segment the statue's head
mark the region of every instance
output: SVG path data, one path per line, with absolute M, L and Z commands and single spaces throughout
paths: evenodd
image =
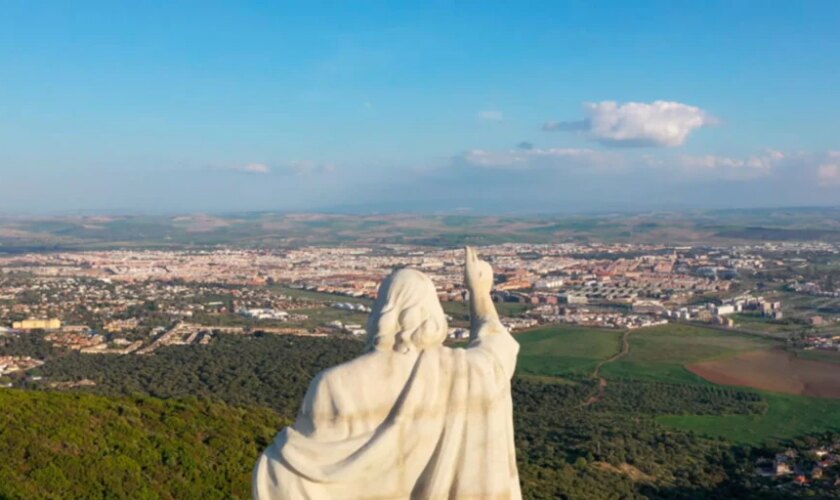
M 405 268 L 395 271 L 382 282 L 367 326 L 369 345 L 377 350 L 406 353 L 412 350 L 420 350 L 441 345 L 446 337 L 448 329 L 447 322 L 433 283 L 429 277 L 415 269 Z

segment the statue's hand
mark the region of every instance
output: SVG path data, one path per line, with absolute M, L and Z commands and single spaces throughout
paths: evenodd
M 489 294 L 492 288 L 493 282 L 493 272 L 491 266 L 486 262 L 479 259 L 475 250 L 470 247 L 466 247 L 465 278 L 465 284 L 471 295 L 474 296 L 481 294 Z

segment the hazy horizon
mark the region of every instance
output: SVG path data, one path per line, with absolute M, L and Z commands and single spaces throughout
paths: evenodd
M 572 209 L 548 211 L 532 210 L 481 210 L 464 207 L 449 209 L 437 209 L 433 207 L 426 209 L 412 208 L 390 209 L 347 206 L 308 210 L 217 210 L 91 209 L 36 211 L 0 211 L 0 217 L 18 218 L 61 217 L 172 217 L 206 215 L 216 217 L 232 217 L 257 214 L 276 215 L 373 216 L 398 216 L 402 215 L 433 216 L 517 217 L 546 218 L 620 216 L 663 214 L 698 214 L 724 212 L 800 211 L 840 210 L 840 204 L 828 204 L 824 205 L 790 205 L 739 207 L 672 207 L 596 209 Z

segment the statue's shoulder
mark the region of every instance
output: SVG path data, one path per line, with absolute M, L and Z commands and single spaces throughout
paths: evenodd
M 337 386 L 352 382 L 356 375 L 369 371 L 377 353 L 373 351 L 364 354 L 345 362 L 323 370 L 317 374 L 313 380 L 312 385 L 324 388 L 334 388 Z
M 389 382 L 388 354 L 375 352 L 366 353 L 344 363 L 326 369 L 320 372 L 312 379 L 304 401 L 304 412 L 310 414 L 339 414 L 349 409 L 355 408 L 361 397 Z
M 321 415 L 332 415 L 339 411 L 346 396 L 347 391 L 344 387 L 351 386 L 355 383 L 348 379 L 354 378 L 353 373 L 358 371 L 357 364 L 358 357 L 349 361 L 323 370 L 317 373 L 311 381 L 303 402 L 302 413 L 310 416 Z

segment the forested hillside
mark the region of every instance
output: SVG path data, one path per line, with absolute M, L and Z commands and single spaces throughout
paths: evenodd
M 257 456 L 286 420 L 271 409 L 250 407 L 246 408 L 202 401 L 193 398 L 165 400 L 148 397 L 107 397 L 74 393 L 9 390 L 0 392 L 0 445 L 5 457 L 0 463 L 0 498 L 247 498 L 250 471 Z M 627 414 L 585 411 L 578 403 L 592 388 L 587 384 L 563 385 L 516 380 L 514 388 L 519 466 L 526 498 L 707 498 L 709 494 L 765 499 L 773 491 L 760 489 L 742 470 L 749 464 L 750 451 L 723 442 L 665 430 L 646 417 L 628 418 Z
M 87 491 L 126 497 L 133 488 L 147 497 L 246 497 L 249 471 L 261 450 L 284 422 L 293 418 L 309 382 L 317 371 L 357 355 L 364 345 L 354 340 L 274 336 L 256 337 L 223 336 L 212 345 L 171 347 L 159 350 L 154 356 L 107 357 L 66 354 L 40 368 L 47 381 L 95 380 L 94 395 L 14 391 L 3 393 L 3 408 L 14 408 L 2 416 L 0 450 L 18 450 L 2 468 L 6 495 L 25 498 L 61 484 L 60 492 Z M 707 498 L 712 497 L 771 498 L 775 491 L 752 473 L 752 464 L 762 451 L 661 426 L 655 419 L 661 414 L 746 415 L 766 412 L 766 404 L 760 395 L 726 388 L 632 381 L 612 383 L 604 399 L 588 407 L 581 404 L 597 391 L 597 381 L 587 377 L 546 380 L 519 376 L 513 382 L 517 451 L 525 498 Z
M 74 352 L 58 358 L 42 367 L 41 371 L 50 381 L 92 379 L 97 385 L 90 390 L 103 395 L 122 395 L 145 394 L 163 398 L 195 396 L 199 398 L 217 400 L 236 405 L 259 405 L 273 408 L 282 415 L 290 418 L 294 416 L 311 379 L 318 371 L 350 359 L 361 353 L 364 347 L 362 342 L 353 340 L 271 335 L 259 337 L 222 335 L 209 346 L 174 346 L 159 350 L 154 356 L 91 356 Z
M 130 498 L 134 499 L 177 498 L 247 498 L 249 491 L 249 477 L 256 457 L 276 433 L 284 420 L 273 411 L 262 408 L 241 408 L 193 399 L 165 401 L 149 397 L 111 398 L 91 395 L 19 390 L 0 390 L 0 498 Z

